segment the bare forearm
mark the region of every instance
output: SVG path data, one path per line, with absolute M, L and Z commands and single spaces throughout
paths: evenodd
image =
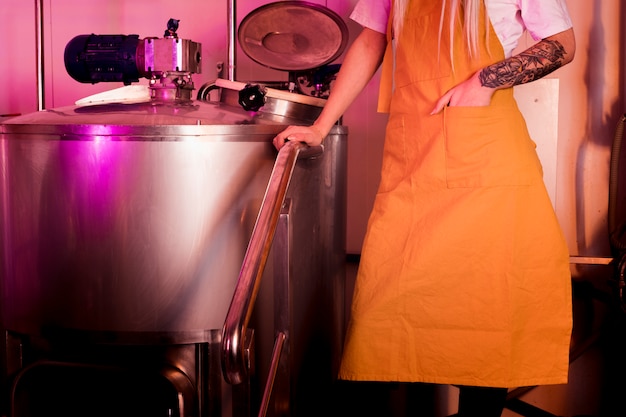
M 544 39 L 526 50 L 512 57 L 483 69 L 478 75 L 482 86 L 497 89 L 512 87 L 516 85 L 527 83 L 541 78 L 570 62 L 573 58 L 575 49 L 575 43 L 572 29 Z
M 347 53 L 337 77 L 326 105 L 314 125 L 325 135 L 368 83 L 380 65 L 386 46 L 386 36 L 366 28 L 356 39 Z
M 387 45 L 386 35 L 365 28 L 357 38 L 349 49 L 344 60 L 329 97 L 320 115 L 312 126 L 291 125 L 274 137 L 273 144 L 277 149 L 281 149 L 287 141 L 299 141 L 313 146 L 320 145 L 333 126 L 369 81 L 380 65 Z

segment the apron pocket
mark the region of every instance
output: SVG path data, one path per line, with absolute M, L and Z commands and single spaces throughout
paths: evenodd
M 524 119 L 516 107 L 452 107 L 444 108 L 444 134 L 446 178 L 448 188 L 466 188 L 496 186 L 508 186 L 529 185 L 538 179 L 542 180 L 542 170 L 535 151 L 535 144 L 529 137 Z

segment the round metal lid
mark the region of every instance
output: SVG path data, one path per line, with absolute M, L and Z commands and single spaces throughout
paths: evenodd
M 228 135 L 239 135 L 276 134 L 287 125 L 298 122 L 287 118 L 268 118 L 246 112 L 239 107 L 196 101 L 183 105 L 145 102 L 141 103 L 110 103 L 82 106 L 68 106 L 36 112 L 15 117 L 0 123 L 0 136 L 13 134 L 60 135 L 67 139 L 78 137 L 102 138 L 106 137 L 129 138 L 136 140 L 158 141 L 179 140 L 184 137 L 202 139 L 212 137 L 216 140 L 230 140 Z
M 272 69 L 292 71 L 298 71 L 316 68 L 331 62 L 341 55 L 347 45 L 348 29 L 341 17 L 331 10 L 321 5 L 300 1 L 281 1 L 262 6 L 249 13 L 240 24 L 238 32 L 239 44 L 246 55 L 256 62 Z

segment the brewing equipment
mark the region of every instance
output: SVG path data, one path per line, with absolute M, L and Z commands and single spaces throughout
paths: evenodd
M 318 397 L 330 394 L 343 336 L 343 273 L 345 229 L 345 127 L 336 125 L 319 149 L 292 142 L 277 154 L 270 140 L 288 125 L 308 123 L 318 115 L 324 99 L 259 86 L 262 103 L 254 112 L 241 107 L 241 92 L 249 85 L 221 79 L 203 86 L 194 100 L 192 74 L 200 71 L 200 45 L 174 36 L 175 28 L 162 39 L 141 40 L 136 36 L 80 35 L 66 49 L 67 70 L 80 81 L 134 81 L 139 75 L 151 79 L 145 95 L 98 95 L 67 106 L 12 118 L 0 125 L 0 244 L 2 351 L 3 412 L 13 416 L 41 416 L 50 414 L 106 416 L 248 416 L 260 410 L 265 415 L 311 415 L 320 413 Z M 130 58 L 137 72 L 129 76 L 96 58 Z M 208 93 L 215 91 L 220 99 L 211 101 Z M 179 66 L 173 57 L 186 57 Z M 86 72 L 75 66 L 92 65 Z
M 281 1 L 267 4 L 256 9 L 247 15 L 241 22 L 238 32 L 239 44 L 245 54 L 259 64 L 270 68 L 289 72 L 289 84 L 286 88 L 304 95 L 327 98 L 330 91 L 330 85 L 340 65 L 332 65 L 333 61 L 341 55 L 347 44 L 347 27 L 341 18 L 330 9 L 311 3 L 299 1 Z

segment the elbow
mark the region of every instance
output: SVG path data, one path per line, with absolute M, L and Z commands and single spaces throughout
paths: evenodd
M 568 64 L 574 60 L 576 51 L 576 43 L 572 32 L 572 37 L 571 41 L 567 47 L 566 48 L 565 60 L 565 64 Z
M 574 60 L 576 49 L 576 43 L 574 31 L 572 28 L 560 33 L 560 41 L 563 46 L 564 56 L 563 65 L 568 64 Z
M 559 66 L 563 66 L 568 64 L 574 60 L 576 48 L 576 43 L 573 28 L 568 29 L 555 35 L 549 37 L 543 40 L 548 40 L 555 43 L 556 47 L 559 52 L 558 54 Z
M 568 49 L 564 55 L 562 62 L 562 66 L 564 66 L 570 63 L 574 60 L 575 56 L 575 48 L 569 50 Z

